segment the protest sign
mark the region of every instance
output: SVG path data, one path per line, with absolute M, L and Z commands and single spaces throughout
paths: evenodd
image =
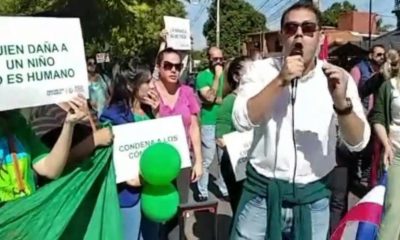
M 234 132 L 224 135 L 223 137 L 230 159 L 235 176 L 236 181 L 242 180 L 246 178 L 246 166 L 249 160 L 248 151 L 252 145 L 253 135 L 253 131 L 248 131 L 246 132 Z
M 165 28 L 166 29 L 168 33 L 166 38 L 167 44 L 167 46 L 173 48 L 177 50 L 190 50 L 191 48 L 191 41 L 190 24 L 190 20 L 187 19 L 168 16 L 164 16 Z
M 80 94 L 87 98 L 88 96 L 88 81 L 83 40 L 79 19 L 69 18 L 68 19 L 58 18 L 23 17 L 0 17 L 0 32 L 4 33 L 0 39 L 0 111 L 21 108 L 37 106 L 68 101 L 74 96 Z
M 139 163 L 141 155 L 146 148 L 155 143 L 160 142 L 165 142 L 170 144 L 176 148 L 180 154 L 182 163 L 181 164 L 182 168 L 190 167 L 191 163 L 189 149 L 181 115 L 180 116 L 168 117 L 134 123 L 125 124 L 117 126 L 113 126 L 114 142 L 114 147 L 113 156 L 116 173 L 117 183 L 137 178 L 139 174 Z

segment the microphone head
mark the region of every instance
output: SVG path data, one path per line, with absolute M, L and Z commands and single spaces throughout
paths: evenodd
M 292 52 L 291 50 L 290 56 L 293 56 L 298 55 L 303 56 L 303 44 L 299 42 L 296 42 L 293 47 Z

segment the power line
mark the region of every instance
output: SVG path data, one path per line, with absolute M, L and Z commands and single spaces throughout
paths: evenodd
M 206 5 L 205 3 L 201 3 L 201 7 L 195 16 L 193 22 L 197 22 L 202 15 L 206 9 Z
M 284 2 L 285 1 L 281 1 L 275 6 L 277 7 L 280 3 L 285 3 L 282 5 L 269 16 L 269 19 L 267 16 L 268 23 L 270 19 L 271 22 L 270 23 L 274 22 L 279 19 L 280 19 L 281 15 L 283 10 L 289 6 L 291 3 L 292 5 L 293 0 L 287 0 L 286 3 Z
M 269 0 L 262 1 L 264 0 L 261 0 L 261 3 L 257 5 L 259 6 L 255 7 L 254 5 L 255 9 L 257 9 L 257 11 L 262 8 L 262 7 L 265 3 L 266 2 Z
M 269 2 L 270 3 L 266 5 L 263 10 L 262 13 L 267 16 L 268 14 L 269 16 L 269 10 L 281 2 L 283 0 L 279 0 L 275 1 Z
M 261 4 L 259 8 L 258 7 L 257 11 L 262 11 L 262 10 L 266 5 L 269 1 L 270 0 L 265 0 L 265 2 Z

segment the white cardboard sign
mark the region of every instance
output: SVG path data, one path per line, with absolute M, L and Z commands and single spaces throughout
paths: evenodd
M 70 100 L 74 96 L 80 94 L 87 98 L 88 96 L 88 80 L 83 41 L 81 27 L 79 19 L 71 18 L 14 17 L 0 17 L 0 32 L 3 33 L 0 39 L 0 111 L 57 103 Z
M 139 164 L 141 155 L 145 149 L 151 145 L 158 142 L 167 142 L 174 146 L 180 154 L 182 162 L 181 167 L 183 168 L 190 167 L 191 163 L 189 149 L 182 118 L 181 116 L 171 116 L 173 117 L 168 117 L 126 124 L 115 126 L 113 126 L 114 141 L 113 156 L 116 173 L 116 181 L 118 183 L 137 178 L 139 175 Z
M 167 46 L 173 48 L 177 50 L 190 50 L 191 48 L 191 41 L 190 24 L 190 20 L 188 19 L 181 18 L 168 16 L 164 16 L 165 28 L 168 32 L 166 40 L 167 42 Z
M 242 180 L 246 178 L 246 166 L 249 160 L 248 151 L 252 145 L 253 137 L 253 131 L 248 131 L 246 132 L 234 132 L 224 135 L 223 139 L 227 148 L 232 166 L 233 170 L 235 174 L 236 181 Z

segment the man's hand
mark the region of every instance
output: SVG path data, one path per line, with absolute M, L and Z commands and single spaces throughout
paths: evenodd
M 323 70 L 328 80 L 328 87 L 333 100 L 334 104 L 337 109 L 343 109 L 347 107 L 346 94 L 348 77 L 344 69 L 328 63 L 323 64 Z
M 222 97 L 217 97 L 215 101 L 216 104 L 222 104 L 223 100 Z
M 279 76 L 283 81 L 283 85 L 287 85 L 294 79 L 302 76 L 305 69 L 303 57 L 299 55 L 293 55 L 295 56 L 290 56 L 286 57 L 282 68 L 279 74 Z
M 220 77 L 221 75 L 222 77 L 223 71 L 223 66 L 220 64 L 216 64 L 214 68 L 215 74 L 215 75 Z

